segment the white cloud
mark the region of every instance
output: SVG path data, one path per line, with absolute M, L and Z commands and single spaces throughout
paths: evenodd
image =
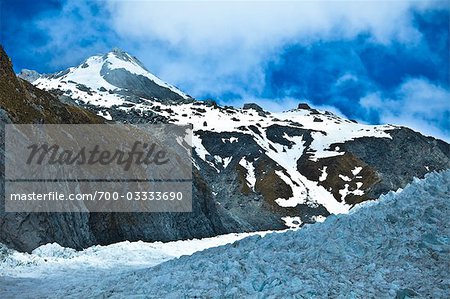
M 353 74 L 346 72 L 348 73 L 346 73 L 337 79 L 334 85 L 337 86 L 339 86 L 350 81 L 351 82 L 358 82 L 358 77 Z
M 86 2 L 74 0 L 61 1 L 61 11 L 45 14 L 34 19 L 31 24 L 26 25 L 38 28 L 48 36 L 48 40 L 43 44 L 35 47 L 36 55 L 41 55 L 44 57 L 50 57 L 51 60 L 44 62 L 53 67 L 60 68 L 67 67 L 75 62 L 78 63 L 82 60 L 92 55 L 94 51 L 104 51 L 109 48 L 107 45 L 107 37 L 103 29 L 105 23 L 104 16 L 94 9 L 96 2 Z
M 137 56 L 153 72 L 164 80 L 176 85 L 196 98 L 205 94 L 218 95 L 230 94 L 242 99 L 228 102 L 240 106 L 245 102 L 256 102 L 271 112 L 297 107 L 299 100 L 294 98 L 266 99 L 261 97 L 266 87 L 265 71 L 268 63 L 275 63 L 279 53 L 287 44 L 309 45 L 321 41 L 339 41 L 351 39 L 361 33 L 369 33 L 373 42 L 388 46 L 393 41 L 413 46 L 421 41 L 421 35 L 414 27 L 411 14 L 412 9 L 424 11 L 430 8 L 448 5 L 448 1 L 308 1 L 128 1 L 90 2 L 66 0 L 59 14 L 39 17 L 32 25 L 47 32 L 50 39 L 43 47 L 37 47 L 39 51 L 53 53 L 51 65 L 65 67 L 98 51 L 105 51 L 113 43 Z M 385 98 L 376 92 L 368 95 L 359 102 L 367 111 L 379 114 L 382 122 L 389 122 L 410 126 L 422 132 L 450 140 L 448 90 L 421 79 L 411 79 L 400 86 L 392 98 Z M 336 86 L 345 82 L 359 80 L 354 74 L 347 73 L 335 82 Z M 104 5 L 105 11 L 91 9 L 96 5 Z M 318 107 L 331 110 L 341 115 L 339 111 L 330 107 Z M 79 40 L 88 41 L 88 47 Z M 284 95 L 290 95 L 287 89 Z
M 434 136 L 450 142 L 450 91 L 434 84 L 424 79 L 413 78 L 405 81 L 396 91 L 394 97 L 390 98 L 384 98 L 380 93 L 373 93 L 366 96 L 360 100 L 360 104 L 370 112 L 374 112 L 378 114 L 382 123 L 387 123 L 404 125 L 416 130 L 426 135 Z
M 436 1 L 411 1 L 217 1 L 110 1 L 108 6 L 111 16 L 112 27 L 121 38 L 140 45 L 131 50 L 154 72 L 162 78 L 175 84 L 195 97 L 208 93 L 218 95 L 226 93 L 261 95 L 265 82 L 264 71 L 267 62 L 276 58 L 278 52 L 287 44 L 302 44 L 307 45 L 315 41 L 351 39 L 362 32 L 371 33 L 374 42 L 388 44 L 393 40 L 405 43 L 417 43 L 422 37 L 412 24 L 410 10 L 413 6 L 418 9 L 426 9 L 431 5 L 436 5 Z
M 172 45 L 188 47 L 202 53 L 209 53 L 211 48 L 227 47 L 231 44 L 242 43 L 243 48 L 256 45 L 266 45 L 295 38 L 307 42 L 311 39 L 353 37 L 362 31 L 370 31 L 378 42 L 388 42 L 392 39 L 404 41 L 413 41 L 420 35 L 411 24 L 409 8 L 416 7 L 426 8 L 426 3 L 432 4 L 436 1 L 418 1 L 264 1 L 112 1 L 109 6 L 113 17 L 113 22 L 118 32 L 125 35 L 143 38 L 159 39 L 168 42 Z

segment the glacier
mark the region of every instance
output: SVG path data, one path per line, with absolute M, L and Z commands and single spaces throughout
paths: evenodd
M 267 233 L 248 235 L 231 235 L 202 240 L 181 241 L 165 243 L 124 242 L 107 246 L 97 246 L 78 252 L 52 244 L 41 246 L 31 254 L 21 253 L 0 246 L 0 298 L 27 298 L 45 297 L 54 298 L 105 297 L 122 298 L 128 296 L 151 298 L 244 298 L 278 298 L 282 297 L 311 298 L 387 298 L 406 298 L 415 296 L 419 298 L 450 298 L 450 170 L 437 173 L 429 173 L 423 180 L 416 179 L 402 190 L 381 196 L 378 200 L 360 204 L 347 214 L 329 216 L 324 222 L 304 226 L 300 229 L 276 233 Z

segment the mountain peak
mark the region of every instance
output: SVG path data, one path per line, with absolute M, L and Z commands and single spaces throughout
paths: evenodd
M 42 75 L 36 71 L 35 70 L 23 69 L 22 69 L 18 75 L 16 76 L 27 81 L 31 83 L 35 81 L 41 77 Z
M 127 52 L 120 48 L 116 47 L 115 46 L 112 50 L 112 53 L 119 54 L 128 54 Z
M 127 52 L 119 48 L 115 47 L 108 53 L 103 56 L 104 60 L 110 60 L 112 56 L 113 57 L 125 62 L 128 62 L 136 64 L 143 69 L 148 72 L 148 71 L 145 67 L 142 62 L 138 60 L 135 56 L 133 56 Z
M 178 101 L 189 100 L 190 97 L 175 87 L 165 82 L 153 74 L 135 57 L 119 48 L 114 48 L 112 51 L 102 54 L 91 56 L 79 65 L 51 75 L 42 76 L 33 82 L 37 86 L 44 89 L 59 89 L 75 100 L 80 100 L 87 103 L 92 103 L 100 101 L 105 102 L 105 106 L 120 104 L 128 100 L 134 101 L 139 98 Z

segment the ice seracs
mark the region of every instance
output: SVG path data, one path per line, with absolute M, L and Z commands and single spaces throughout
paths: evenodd
M 164 243 L 124 242 L 108 246 L 95 246 L 79 252 L 51 244 L 38 248 L 31 256 L 0 247 L 3 258 L 0 262 L 0 297 L 100 297 L 106 294 L 113 298 L 123 298 L 129 296 L 148 298 L 292 298 L 300 295 L 307 298 L 410 298 L 449 298 L 448 269 L 450 262 L 450 249 L 448 212 L 450 208 L 450 171 L 428 174 L 424 180 L 416 180 L 402 191 L 388 193 L 375 202 L 361 206 L 348 215 L 339 215 L 328 218 L 323 222 L 280 233 L 254 234 L 242 239 L 242 235 L 230 235 L 207 239 Z M 294 217 L 284 217 L 287 226 L 296 227 L 301 224 L 301 219 Z M 165 259 L 169 261 L 154 267 Z

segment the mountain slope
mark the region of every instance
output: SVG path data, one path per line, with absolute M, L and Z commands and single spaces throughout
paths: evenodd
M 0 139 L 2 140 L 0 148 L 0 238 L 2 242 L 21 250 L 30 250 L 40 243 L 56 239 L 65 240 L 74 246 L 81 244 L 93 244 L 95 238 L 90 231 L 85 229 L 89 219 L 88 215 L 72 213 L 63 215 L 55 213 L 4 213 L 4 207 L 4 130 L 4 125 L 10 123 L 44 123 L 48 124 L 63 123 L 79 124 L 84 123 L 105 123 L 104 119 L 91 112 L 76 106 L 64 104 L 51 94 L 35 87 L 28 82 L 16 77 L 13 71 L 11 62 L 4 50 L 0 45 Z
M 2 47 L 0 45 L 0 108 L 14 123 L 104 123 L 104 119 L 99 117 L 92 113 L 73 105 L 66 105 L 62 103 L 54 96 L 37 88 L 28 82 L 17 78 L 12 69 L 12 63 Z
M 116 299 L 130 296 L 152 298 L 257 298 L 261 297 L 280 298 L 302 297 L 309 298 L 411 298 L 448 298 L 450 294 L 448 272 L 450 265 L 450 224 L 447 220 L 450 212 L 450 171 L 445 172 L 428 174 L 424 180 L 416 180 L 401 191 L 382 196 L 379 201 L 359 208 L 350 214 L 330 217 L 323 223 L 306 226 L 299 230 L 268 234 L 263 237 L 256 235 L 226 245 L 197 252 L 190 256 L 182 256 L 154 267 L 143 267 L 139 264 L 127 268 L 122 265 L 105 275 L 105 264 L 84 270 L 86 275 L 76 267 L 78 275 L 72 275 L 67 279 L 51 279 L 57 275 L 53 272 L 41 273 L 35 265 L 25 265 L 33 279 L 27 278 L 25 274 L 7 268 L 8 273 L 19 277 L 5 277 L 0 279 L 5 297 L 61 297 L 68 298 L 109 296 Z M 46 246 L 35 251 L 33 259 L 5 250 L 5 260 L 41 263 L 42 257 L 55 248 L 63 264 L 57 273 L 63 274 L 71 269 L 71 260 L 103 250 L 102 248 L 93 248 L 79 254 L 53 246 Z M 126 252 L 139 253 L 132 251 L 150 244 L 125 244 L 118 245 Z M 121 255 L 112 264 L 127 263 L 129 256 Z M 102 284 L 98 284 L 96 277 L 102 277 Z M 101 256 L 107 260 L 113 258 Z M 156 249 L 162 244 L 155 244 Z

